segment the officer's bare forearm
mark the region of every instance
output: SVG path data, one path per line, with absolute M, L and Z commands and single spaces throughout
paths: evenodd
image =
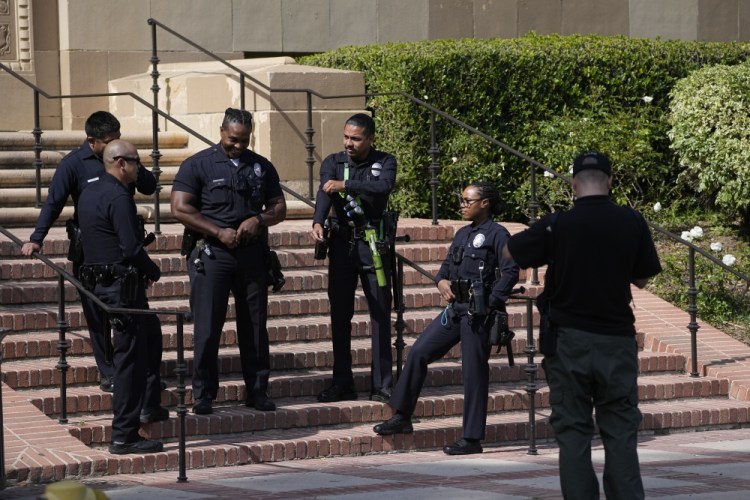
M 275 225 L 283 221 L 286 217 L 287 208 L 284 196 L 275 198 L 268 201 L 266 210 L 261 213 L 262 218 L 265 225 L 270 226 Z

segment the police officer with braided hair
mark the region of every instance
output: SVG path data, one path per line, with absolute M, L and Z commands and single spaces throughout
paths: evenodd
M 492 216 L 500 213 L 501 200 L 497 189 L 491 184 L 478 181 L 465 188 L 459 201 L 462 218 L 472 223 L 457 231 L 446 258 L 435 279 L 440 294 L 448 302 L 448 306 L 420 335 L 409 352 L 404 368 L 388 403 L 396 413 L 388 420 L 373 427 L 374 431 L 381 435 L 413 432 L 411 418 L 426 376 L 429 364 L 441 358 L 460 341 L 464 392 L 463 437 L 455 443 L 445 446 L 443 451 L 450 455 L 482 453 L 481 441 L 485 435 L 489 381 L 489 358 L 490 354 L 489 333 L 495 317 L 494 310 L 504 310 L 506 301 L 518 280 L 519 269 L 516 264 L 502 256 L 502 250 L 510 236 L 505 227 L 493 221 Z
M 320 402 L 330 402 L 357 399 L 352 369 L 351 342 L 351 323 L 354 313 L 354 299 L 358 279 L 361 280 L 370 315 L 372 344 L 371 387 L 370 398 L 383 403 L 390 398 L 392 383 L 392 356 L 390 340 L 390 316 L 392 296 L 390 285 L 390 260 L 387 256 L 386 232 L 396 230 L 383 216 L 396 180 L 396 160 L 392 155 L 374 149 L 375 121 L 368 115 L 359 113 L 352 116 L 345 123 L 343 137 L 344 151 L 329 155 L 321 164 L 320 183 L 313 220 L 312 236 L 318 243 L 326 241 L 325 227 L 327 218 L 331 215 L 328 243 L 329 270 L 328 293 L 331 315 L 331 325 L 334 360 L 332 384 L 317 396 Z
M 69 258 L 73 263 L 73 274 L 77 277 L 83 258 L 77 250 L 81 247 L 77 244 L 78 224 L 78 200 L 84 188 L 104 171 L 103 152 L 108 143 L 121 137 L 120 123 L 114 115 L 105 111 L 98 111 L 91 114 L 85 122 L 86 138 L 82 144 L 63 158 L 56 169 L 49 188 L 46 201 L 40 212 L 35 230 L 30 237 L 30 241 L 22 245 L 22 254 L 28 256 L 37 251 L 41 251 L 44 239 L 65 206 L 69 197 L 73 200 L 74 214 L 67 224 L 68 234 L 71 239 Z M 80 299 L 88 328 L 93 352 L 100 375 L 100 387 L 103 391 L 112 392 L 113 386 L 112 382 L 113 370 L 112 365 L 106 361 L 106 347 L 101 314 L 99 310 L 84 294 Z M 134 185 L 129 186 L 131 194 L 137 189 L 141 194 L 150 195 L 155 192 L 157 184 L 154 175 L 140 164 Z
M 194 366 L 192 384 L 194 402 L 193 413 L 210 414 L 219 389 L 218 358 L 219 343 L 226 316 L 230 291 L 234 295 L 240 359 L 247 395 L 246 406 L 263 411 L 274 411 L 277 405 L 267 395 L 270 367 L 270 359 L 267 323 L 268 287 L 266 262 L 268 254 L 267 227 L 282 222 L 286 215 L 286 204 L 277 171 L 269 160 L 248 149 L 252 127 L 252 114 L 246 110 L 227 108 L 221 128 L 219 143 L 194 155 L 183 162 L 174 181 L 171 196 L 172 213 L 186 228 L 186 241 L 193 240 L 193 245 L 182 245 L 187 257 L 191 288 L 190 303 L 194 318 Z
M 135 204 L 128 185 L 136 180 L 141 165 L 136 147 L 125 141 L 113 140 L 104 148 L 103 157 L 106 171 L 99 174 L 81 194 L 78 216 L 85 259 L 79 273 L 82 283 L 104 303 L 117 308 L 147 309 L 146 286 L 160 278 L 160 269 L 150 258 L 144 248 L 143 230 L 137 216 Z M 112 322 L 114 328 L 113 349 L 114 381 L 112 435 L 109 451 L 114 454 L 162 452 L 162 442 L 140 438 L 138 431 L 146 410 L 149 421 L 164 420 L 169 417 L 168 411 L 159 406 L 160 388 L 158 373 L 153 377 L 149 370 L 150 350 L 158 348 L 159 362 L 161 357 L 161 330 L 156 316 L 134 315 L 114 315 Z

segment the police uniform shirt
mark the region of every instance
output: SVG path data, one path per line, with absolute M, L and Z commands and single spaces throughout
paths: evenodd
M 85 256 L 84 265 L 98 265 L 111 264 L 132 265 L 153 280 L 157 280 L 160 275 L 160 270 L 147 254 L 143 247 L 143 231 L 138 219 L 133 197 L 128 188 L 109 173 L 104 172 L 81 193 L 79 209 L 79 220 L 81 231 L 81 239 Z
M 320 187 L 317 195 L 313 222 L 323 225 L 333 205 L 338 220 L 343 221 L 348 220 L 343 209 L 344 203 L 333 203 L 333 197 L 341 198 L 338 193 L 329 195 L 322 190 L 323 185 L 330 180 L 345 180 L 346 193 L 359 198 L 365 216 L 369 221 L 380 219 L 387 206 L 389 196 L 395 185 L 397 166 L 395 156 L 371 148 L 366 160 L 356 165 L 344 151 L 329 155 L 321 165 L 320 174 Z M 345 179 L 345 168 L 349 165 L 348 179 Z
M 635 335 L 634 317 L 630 304 L 632 298 L 630 285 L 634 280 L 648 278 L 660 272 L 661 268 L 648 225 L 642 215 L 635 210 L 617 205 L 606 195 L 578 198 L 570 211 L 559 213 L 555 222 L 553 215 L 547 215 L 528 229 L 513 236 L 508 243 L 509 251 L 522 268 L 546 266 L 550 253 L 550 233 L 553 241 L 554 281 L 550 319 L 561 326 L 612 335 Z
M 515 262 L 502 258 L 502 250 L 510 237 L 509 232 L 501 225 L 489 218 L 477 226 L 471 225 L 465 226 L 458 230 L 449 249 L 448 254 L 435 278 L 436 283 L 442 280 L 465 279 L 476 281 L 480 280 L 480 263 L 484 266 L 481 274 L 481 278 L 486 285 L 493 285 L 488 302 L 490 308 L 496 307 L 504 303 L 508 298 L 519 277 L 519 267 Z M 453 256 L 461 253 L 461 261 L 455 265 Z M 500 278 L 495 282 L 495 268 L 500 269 Z
M 66 155 L 56 169 L 49 188 L 46 201 L 40 213 L 35 230 L 31 236 L 30 241 L 41 245 L 49 230 L 59 216 L 65 205 L 69 196 L 72 196 L 74 207 L 78 208 L 78 200 L 84 188 L 99 177 L 105 171 L 102 159 L 94 153 L 86 139 L 80 147 Z M 156 187 L 156 180 L 151 172 L 141 167 L 138 172 L 136 186 L 139 192 L 146 195 L 154 194 Z
M 238 228 L 243 221 L 262 212 L 266 201 L 283 195 L 277 171 L 269 160 L 250 150 L 245 150 L 239 158 L 239 164 L 235 165 L 218 144 L 194 155 L 183 162 L 174 180 L 172 190 L 190 193 L 198 199 L 200 213 L 214 224 L 222 228 Z

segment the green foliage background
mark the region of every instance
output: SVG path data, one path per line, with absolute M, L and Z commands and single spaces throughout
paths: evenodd
M 364 72 L 367 93 L 407 92 L 565 175 L 576 153 L 592 148 L 608 153 L 613 158 L 617 190 L 613 193 L 617 201 L 636 206 L 673 195 L 679 165 L 666 137 L 669 95 L 676 82 L 702 66 L 718 64 L 735 65 L 750 57 L 749 44 L 666 41 L 597 36 L 529 35 L 518 39 L 447 40 L 341 48 L 327 53 L 300 58 L 298 63 Z M 529 165 L 480 138 L 443 119 L 437 119 L 437 136 L 440 153 L 439 218 L 454 218 L 457 212 L 456 195 L 464 184 L 477 180 L 495 181 L 508 202 L 504 220 L 527 220 Z M 398 187 L 390 199 L 403 216 L 431 217 L 429 182 L 430 112 L 400 96 L 376 96 L 367 101 L 378 123 L 378 148 L 394 153 L 399 162 Z M 570 196 L 565 183 L 540 180 L 546 207 L 569 205 Z
M 750 63 L 736 66 L 717 65 L 696 71 L 677 83 L 671 93 L 671 113 L 669 117 L 671 146 L 677 154 L 684 169 L 680 179 L 700 194 L 707 204 L 713 204 L 730 218 L 742 218 L 746 229 L 750 229 Z

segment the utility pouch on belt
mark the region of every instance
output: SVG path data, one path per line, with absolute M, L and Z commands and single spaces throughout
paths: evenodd
M 475 315 L 480 316 L 484 316 L 488 313 L 487 298 L 485 294 L 485 288 L 483 282 L 479 281 L 476 281 L 472 283 L 470 294 L 471 295 L 470 306 L 470 311 Z
M 131 266 L 121 277 L 121 286 L 120 290 L 122 306 L 125 307 L 129 307 L 135 305 L 140 287 L 141 287 L 141 279 L 138 270 Z
M 315 245 L 314 254 L 314 260 L 323 260 L 327 258 L 328 252 L 328 239 L 330 235 L 330 219 L 326 219 L 326 220 L 323 226 L 323 235 L 324 241 L 320 242 L 316 241 Z
M 189 256 L 193 249 L 196 245 L 198 237 L 197 233 L 191 230 L 186 228 L 183 233 L 183 237 L 182 242 L 180 254 L 184 256 Z
M 70 240 L 67 259 L 74 263 L 79 264 L 83 263 L 84 257 L 82 244 L 80 236 L 81 236 L 81 230 L 71 218 L 66 221 L 66 230 L 69 241 Z
M 283 274 L 282 269 L 277 253 L 274 251 L 269 249 L 267 252 L 267 267 L 268 271 L 267 278 L 267 282 L 268 286 L 272 286 L 272 292 L 279 292 L 285 284 L 285 278 Z
M 96 275 L 92 268 L 87 266 L 82 266 L 79 271 L 79 280 L 85 289 L 91 292 L 93 292 L 95 288 L 97 280 L 96 279 Z
M 469 303 L 471 297 L 470 293 L 471 285 L 471 281 L 466 279 L 455 279 L 451 281 L 451 290 L 455 297 L 455 302 L 460 303 Z
M 497 346 L 497 352 L 499 353 L 500 349 L 505 345 L 508 357 L 509 365 L 514 367 L 514 356 L 512 348 L 512 340 L 516 334 L 508 328 L 508 317 L 507 312 L 503 309 L 495 312 L 492 326 L 490 327 L 489 340 L 490 349 L 493 345 Z

